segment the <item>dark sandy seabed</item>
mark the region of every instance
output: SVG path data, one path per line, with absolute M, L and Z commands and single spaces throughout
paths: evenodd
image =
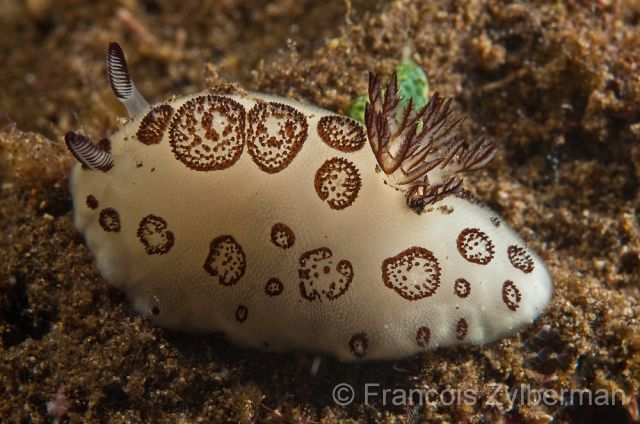
M 640 1 L 634 0 L 503 2 L 489 0 L 395 1 L 228 0 L 178 3 L 167 0 L 127 0 L 100 2 L 37 0 L 0 0 L 0 228 L 0 422 L 47 422 L 315 422 L 624 423 L 638 421 L 640 365 L 640 224 L 638 217 L 640 166 Z M 92 257 L 72 223 L 67 173 L 72 161 L 61 139 L 66 130 L 80 130 L 96 139 L 110 134 L 124 110 L 112 94 L 105 75 L 105 49 L 112 39 L 124 45 L 138 88 L 153 102 L 223 82 L 237 82 L 246 89 L 289 96 L 344 114 L 353 98 L 365 92 L 369 70 L 388 76 L 406 49 L 427 74 L 432 88 L 454 97 L 456 109 L 469 115 L 464 128 L 472 138 L 485 134 L 499 142 L 499 155 L 488 168 L 467 178 L 466 185 L 507 220 L 546 261 L 556 283 L 549 311 L 524 332 L 491 345 L 441 350 L 401 361 L 352 365 L 325 358 L 317 377 L 308 375 L 312 356 L 301 354 L 276 355 L 236 348 L 219 336 L 197 337 L 163 330 L 134 314 L 122 293 L 109 287 L 96 271 Z M 617 405 L 593 407 L 575 400 L 556 405 L 517 402 L 513 409 L 498 408 L 489 401 L 497 383 L 509 388 L 606 390 Z M 386 388 L 471 390 L 478 395 L 475 404 L 382 404 L 379 398 L 367 406 L 362 399 L 366 382 Z M 332 387 L 341 381 L 355 386 L 358 396 L 353 404 L 342 408 L 332 401 Z M 48 415 L 46 405 L 58 393 L 63 412 Z

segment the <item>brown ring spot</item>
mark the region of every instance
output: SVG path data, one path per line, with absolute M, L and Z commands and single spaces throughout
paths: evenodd
M 248 310 L 247 306 L 243 305 L 239 305 L 236 310 L 235 315 L 236 320 L 241 323 L 245 321 L 248 317 Z
M 169 124 L 174 111 L 173 107 L 167 104 L 166 104 L 156 106 L 148 112 L 142 120 L 136 134 L 137 139 L 142 143 L 146 145 L 152 145 L 160 143 Z
M 521 294 L 515 283 L 509 280 L 506 280 L 503 285 L 502 290 L 502 297 L 503 301 L 508 308 L 513 311 L 517 310 L 521 301 Z
M 271 232 L 271 241 L 274 245 L 283 249 L 288 249 L 294 245 L 295 241 L 295 234 L 291 228 L 286 225 L 282 223 L 277 223 L 272 226 Z
M 345 116 L 333 115 L 322 117 L 319 121 L 317 127 L 317 132 L 320 137 L 328 146 L 345 153 L 354 152 L 360 150 L 366 143 L 366 138 L 364 128 L 356 121 Z
M 420 247 L 411 247 L 393 257 L 385 259 L 382 265 L 382 275 L 384 283 L 386 286 L 396 291 L 399 295 L 408 300 L 417 300 L 432 296 L 440 285 L 440 280 L 441 270 L 437 259 L 430 250 Z
M 151 214 L 142 218 L 137 229 L 137 237 L 143 245 L 148 255 L 165 254 L 173 247 L 175 240 L 173 232 L 167 230 L 169 224 L 162 218 Z
M 454 294 L 461 298 L 467 298 L 470 294 L 471 290 L 471 286 L 470 284 L 466 279 L 462 278 L 459 278 L 455 281 L 454 286 Z
M 456 328 L 456 338 L 459 340 L 464 340 L 468 333 L 469 329 L 468 323 L 466 319 L 464 318 L 460 318 L 457 323 Z
M 485 265 L 489 263 L 494 258 L 494 245 L 488 236 L 482 231 L 477 228 L 465 228 L 459 235 L 456 242 L 458 250 L 463 257 L 468 261 L 476 264 Z
M 93 210 L 97 209 L 99 207 L 99 203 L 97 199 L 92 195 L 88 195 L 86 198 L 86 203 L 87 207 Z
M 437 206 L 437 210 L 444 215 L 448 215 L 453 213 L 454 212 L 454 208 L 448 205 Z
M 277 173 L 287 168 L 301 149 L 307 138 L 308 130 L 308 124 L 305 116 L 300 112 L 291 106 L 274 102 L 259 102 L 248 113 L 247 143 L 248 151 L 253 160 L 262 171 L 272 174 Z
M 532 272 L 534 269 L 534 262 L 532 258 L 523 247 L 512 245 L 508 247 L 508 257 L 512 265 L 516 268 L 527 274 Z
M 355 357 L 359 358 L 363 358 L 367 354 L 369 346 L 369 341 L 367 336 L 365 332 L 355 333 L 350 339 L 349 342 L 349 347 L 351 352 Z
M 272 278 L 267 281 L 267 282 L 264 289 L 266 294 L 270 297 L 278 296 L 282 293 L 284 289 L 284 285 L 280 279 L 276 278 Z
M 498 227 L 499 227 L 501 222 L 499 218 L 495 216 L 494 216 L 490 218 L 491 223 L 497 228 Z
M 416 341 L 419 347 L 423 348 L 427 348 L 429 344 L 431 337 L 431 332 L 430 328 L 426 326 L 422 326 L 417 330 L 416 335 Z
M 221 285 L 227 286 L 231 286 L 239 282 L 244 274 L 246 267 L 246 257 L 242 248 L 232 236 L 228 235 L 223 235 L 216 238 L 211 242 L 209 252 L 204 264 L 204 269 L 212 276 L 216 278 Z
M 352 205 L 355 201 L 361 188 L 362 184 L 358 169 L 354 164 L 343 158 L 335 157 L 326 161 L 317 171 L 315 175 L 314 184 L 317 195 L 322 201 L 326 201 L 330 208 L 337 210 L 342 210 Z
M 121 224 L 119 214 L 115 209 L 111 208 L 106 208 L 100 211 L 99 218 L 99 225 L 107 232 L 119 232 L 121 228 Z
M 479 206 L 484 207 L 484 204 L 471 192 L 461 187 L 459 187 L 455 190 L 454 195 L 457 197 L 463 200 L 465 200 L 472 204 L 477 205 L 481 205 Z
M 173 118 L 169 131 L 169 140 L 174 156 L 188 168 L 198 171 L 213 171 L 229 168 L 239 160 L 245 143 L 245 109 L 241 104 L 227 97 L 213 95 L 194 97 L 180 107 Z
M 302 297 L 310 301 L 321 300 L 324 296 L 329 300 L 335 300 L 347 292 L 353 279 L 354 273 L 351 262 L 347 260 L 340 260 L 334 267 L 333 252 L 328 248 L 323 247 L 311 250 L 304 253 L 300 256 L 298 273 L 300 281 L 299 287 Z M 325 272 L 325 267 L 329 267 L 329 272 Z
M 153 306 L 151 311 L 153 315 L 159 315 L 160 311 L 158 307 L 157 306 Z

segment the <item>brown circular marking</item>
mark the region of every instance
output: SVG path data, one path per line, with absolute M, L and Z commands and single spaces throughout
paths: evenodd
M 270 174 L 277 173 L 287 168 L 301 149 L 308 136 L 308 124 L 304 115 L 291 106 L 274 102 L 259 102 L 248 113 L 247 145 L 249 154 L 258 167 L 263 171 Z
M 99 223 L 103 230 L 107 232 L 119 232 L 121 228 L 121 224 L 119 214 L 115 209 L 111 208 L 106 208 L 100 211 L 99 218 Z
M 221 285 L 227 286 L 231 286 L 239 282 L 244 274 L 246 267 L 246 257 L 242 248 L 232 236 L 228 235 L 223 235 L 216 238 L 211 242 L 209 252 L 204 264 L 204 269 L 211 275 L 215 277 Z
M 276 278 L 272 278 L 267 281 L 267 282 L 264 289 L 266 294 L 270 297 L 278 296 L 282 293 L 284 289 L 284 285 L 280 279 Z
M 506 280 L 503 285 L 502 290 L 502 297 L 503 301 L 510 310 L 515 311 L 519 308 L 519 305 L 521 301 L 521 294 L 515 283 L 509 280 Z
M 470 262 L 482 265 L 488 264 L 494 258 L 494 245 L 488 236 L 482 231 L 477 228 L 465 228 L 459 235 L 456 242 L 458 250 L 465 259 Z
M 417 300 L 432 296 L 440 285 L 440 280 L 441 270 L 437 259 L 430 250 L 420 247 L 411 247 L 393 257 L 385 259 L 382 265 L 382 273 L 384 284 L 388 287 L 396 291 L 399 295 L 408 300 Z
M 498 227 L 499 227 L 501 222 L 499 218 L 495 216 L 494 216 L 490 218 L 491 223 L 497 228 Z
M 525 273 L 531 273 L 534 269 L 534 262 L 532 258 L 523 247 L 512 245 L 508 249 L 508 256 L 511 263 L 514 267 L 520 270 Z
M 460 278 L 455 281 L 454 286 L 454 294 L 461 298 L 465 298 L 469 296 L 471 291 L 471 286 L 469 282 L 465 279 L 464 278 Z
M 466 319 L 464 318 L 460 318 L 457 323 L 456 328 L 456 338 L 459 340 L 464 340 L 468 333 L 469 329 L 468 323 Z
M 319 121 L 317 127 L 317 132 L 321 139 L 329 146 L 335 149 L 346 153 L 360 150 L 366 143 L 366 138 L 364 128 L 356 121 L 345 116 L 333 115 L 322 117 Z
M 294 245 L 295 241 L 295 234 L 291 228 L 286 225 L 282 223 L 277 223 L 272 226 L 271 232 L 271 241 L 274 245 L 283 249 L 288 249 Z
M 174 244 L 175 240 L 173 232 L 167 230 L 169 224 L 162 218 L 151 214 L 142 218 L 137 229 L 137 237 L 143 245 L 147 254 L 149 255 L 160 254 L 160 255 L 168 253 Z
M 358 170 L 354 164 L 343 158 L 334 157 L 326 161 L 317 171 L 315 175 L 314 185 L 317 195 L 322 201 L 326 201 L 330 208 L 340 210 L 348 207 L 352 205 L 357 197 L 362 184 Z
M 459 187 L 454 191 L 454 195 L 460 199 L 468 201 L 469 203 L 482 206 L 484 208 L 485 206 L 473 193 L 461 187 Z
M 172 151 L 177 159 L 189 168 L 198 171 L 210 171 L 226 169 L 233 165 L 240 158 L 245 142 L 245 110 L 243 106 L 230 98 L 213 95 L 194 97 L 180 107 L 173 118 L 169 131 L 169 140 Z
M 136 134 L 137 139 L 142 143 L 146 145 L 152 145 L 160 143 L 169 124 L 174 111 L 173 107 L 167 104 L 166 104 L 156 106 L 148 112 L 142 120 Z
M 99 207 L 99 203 L 95 196 L 91 195 L 88 195 L 86 198 L 86 203 L 87 207 L 93 210 L 97 209 Z
M 157 306 L 153 306 L 152 310 L 151 311 L 153 315 L 159 315 L 160 311 L 158 307 Z
M 450 206 L 446 205 L 442 205 L 437 208 L 439 212 L 445 215 L 448 215 L 453 213 L 454 212 L 454 208 Z
M 351 352 L 355 357 L 359 358 L 363 358 L 367 353 L 369 346 L 369 342 L 368 337 L 365 332 L 355 333 L 350 339 L 349 342 L 349 347 Z
M 416 337 L 416 341 L 419 347 L 423 348 L 427 348 L 430 341 L 431 336 L 431 332 L 430 328 L 426 326 L 422 326 L 417 330 Z
M 354 273 L 351 262 L 347 260 L 340 260 L 334 267 L 333 252 L 328 248 L 322 247 L 304 253 L 300 256 L 298 273 L 300 281 L 299 286 L 302 297 L 310 301 L 319 300 L 324 296 L 329 300 L 335 300 L 344 294 L 348 289 L 353 279 Z
M 243 305 L 239 305 L 236 310 L 235 315 L 236 320 L 241 323 L 245 321 L 248 317 L 248 310 L 247 306 Z

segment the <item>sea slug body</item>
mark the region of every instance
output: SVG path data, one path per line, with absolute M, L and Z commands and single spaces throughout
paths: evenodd
M 401 107 L 395 76 L 383 92 L 379 78 L 371 76 L 364 123 L 292 100 L 254 93 L 207 91 L 149 106 L 134 86 L 120 45 L 110 44 L 107 67 L 113 90 L 132 117 L 105 141 L 97 144 L 75 131 L 66 134 L 66 144 L 79 162 L 70 175 L 75 224 L 95 257 L 99 271 L 109 283 L 125 291 L 138 311 L 166 327 L 199 332 L 222 332 L 238 344 L 275 351 L 304 351 L 331 355 L 346 361 L 399 358 L 445 346 L 486 343 L 514 333 L 541 315 L 552 295 L 552 280 L 542 261 L 505 222 L 461 187 L 461 173 L 482 168 L 495 156 L 496 144 L 482 139 L 468 146 L 460 131 L 461 119 L 452 115 L 451 102 L 435 93 L 423 108 Z

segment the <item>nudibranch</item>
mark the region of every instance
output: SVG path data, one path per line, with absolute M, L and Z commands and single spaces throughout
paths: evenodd
M 461 187 L 462 173 L 483 167 L 495 156 L 496 144 L 483 139 L 467 144 L 450 101 L 435 93 L 419 111 L 411 102 L 402 109 L 395 75 L 383 91 L 379 77 L 371 75 L 364 123 L 289 99 L 235 90 L 211 90 L 150 105 L 134 87 L 122 48 L 113 42 L 108 51 L 108 74 L 113 91 L 131 118 L 107 139 L 95 143 L 79 133 L 69 132 L 64 139 L 78 162 L 70 175 L 75 224 L 95 257 L 99 271 L 110 284 L 126 292 L 136 310 L 166 327 L 198 332 L 224 332 L 234 343 L 277 352 L 295 350 L 331 355 L 347 361 L 400 358 L 444 346 L 486 343 L 513 333 L 527 325 L 542 313 L 552 296 L 552 282 L 543 262 L 497 214 Z

